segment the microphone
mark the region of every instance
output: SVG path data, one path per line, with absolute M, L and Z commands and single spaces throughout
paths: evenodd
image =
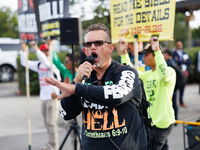
M 85 60 L 86 61 L 87 61 L 93 65 L 95 61 L 95 58 L 92 56 L 87 56 Z M 85 84 L 85 82 L 87 78 L 85 75 L 82 80 L 82 84 Z

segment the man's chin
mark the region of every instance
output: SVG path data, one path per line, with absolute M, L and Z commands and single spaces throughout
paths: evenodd
M 95 62 L 96 67 L 100 67 L 101 63 L 101 61 L 99 62 Z

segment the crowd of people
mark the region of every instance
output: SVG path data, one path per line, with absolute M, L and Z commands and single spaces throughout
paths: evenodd
M 182 49 L 183 45 L 181 41 L 176 41 L 176 49 L 173 53 L 169 49 L 165 50 L 160 46 L 158 37 L 151 37 L 149 42 L 143 48 L 143 42 L 138 42 L 139 66 L 139 71 L 134 68 L 134 43 L 127 43 L 125 37 L 120 38 L 117 44 L 112 43 L 110 30 L 104 24 L 96 23 L 88 27 L 84 37 L 83 50 L 81 55 L 88 56 L 93 56 L 95 60 L 94 65 L 86 61 L 79 62 L 81 56 L 75 55 L 74 69 L 72 66 L 72 54 L 66 54 L 64 65 L 60 60 L 55 51 L 52 52 L 53 56 L 53 72 L 57 75 L 51 76 L 50 72 L 49 45 L 43 44 L 38 48 L 37 44 L 31 43 L 37 54 L 38 61 L 28 61 L 30 69 L 38 73 L 40 88 L 40 98 L 42 101 L 42 113 L 44 117 L 44 122 L 49 135 L 49 141 L 44 149 L 50 150 L 55 148 L 54 132 L 52 122 L 52 112 L 48 112 L 46 107 L 52 107 L 52 103 L 53 99 L 60 100 L 60 113 L 64 120 L 70 120 L 82 113 L 82 123 L 81 144 L 83 149 L 90 150 L 96 149 L 103 150 L 101 149 L 142 150 L 155 150 L 159 149 L 166 150 L 168 149 L 167 139 L 173 128 L 176 120 L 178 120 L 177 91 L 181 91 L 179 98 L 181 107 L 188 107 L 183 101 L 184 88 L 186 84 L 189 71 L 188 66 L 190 63 L 189 55 Z M 151 125 L 153 129 L 147 129 L 144 121 L 138 109 L 130 100 L 133 99 L 141 102 L 142 94 L 140 79 L 143 81 L 146 98 L 150 105 L 147 110 L 149 116 L 152 120 Z M 116 47 L 121 62 L 114 61 L 110 55 Z M 21 63 L 25 67 L 25 44 L 22 42 Z M 126 64 L 114 75 L 116 68 L 121 64 Z M 84 85 L 82 82 L 83 77 L 87 78 Z M 64 79 L 60 80 L 60 73 Z M 52 87 L 56 88 L 52 93 Z M 58 93 L 60 88 L 61 94 Z

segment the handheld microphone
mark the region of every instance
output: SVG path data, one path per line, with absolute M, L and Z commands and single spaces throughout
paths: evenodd
M 87 56 L 85 60 L 86 61 L 87 61 L 93 65 L 95 61 L 95 58 L 92 56 Z M 87 78 L 85 75 L 82 80 L 82 84 L 85 84 L 85 82 Z

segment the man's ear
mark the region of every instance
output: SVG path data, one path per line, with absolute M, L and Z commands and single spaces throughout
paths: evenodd
M 83 51 L 86 55 L 86 51 L 84 46 L 83 49 Z
M 110 44 L 109 54 L 110 52 L 110 55 L 113 51 L 115 46 L 113 45 L 115 44 Z

